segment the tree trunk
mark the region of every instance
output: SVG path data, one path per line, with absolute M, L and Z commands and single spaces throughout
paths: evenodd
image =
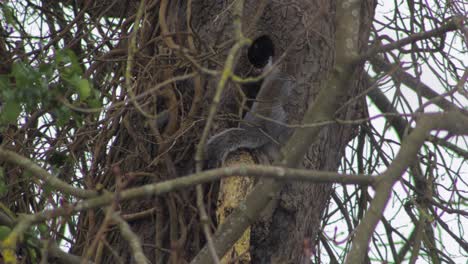
M 327 206 L 330 195 L 333 190 L 331 184 L 315 184 L 300 182 L 289 182 L 282 188 L 276 208 L 254 226 L 252 232 L 252 263 L 309 263 L 304 245 L 308 245 L 313 252 L 318 242 L 318 236 L 321 229 L 321 217 Z M 334 1 L 317 1 L 313 4 L 308 1 L 301 1 L 300 8 L 296 9 L 282 5 L 273 6 L 265 12 L 276 18 L 265 23 L 271 27 L 270 31 L 277 32 L 285 39 L 291 39 L 296 36 L 287 34 L 294 30 L 303 30 L 301 45 L 292 53 L 288 55 L 286 60 L 291 64 L 293 74 L 302 74 L 309 98 L 308 102 L 313 102 L 314 97 L 327 78 L 322 77 L 327 75 L 333 62 L 334 32 Z M 317 142 L 311 146 L 302 163 L 304 168 L 331 171 L 337 171 L 347 143 L 357 134 L 356 126 L 333 124 L 324 127 Z M 374 1 L 362 1 L 361 16 L 360 48 L 361 52 L 366 49 L 373 13 L 375 6 Z M 366 101 L 362 98 L 342 109 L 336 116 L 342 119 L 355 119 L 365 116 Z M 350 80 L 348 97 L 342 101 L 347 102 L 366 87 L 361 87 L 362 69 L 357 69 L 354 80 Z M 303 28 L 296 26 L 308 24 L 301 21 L 305 18 L 318 16 L 318 21 L 310 26 Z M 294 106 L 295 110 L 302 107 Z
M 142 110 L 151 113 L 169 109 L 169 123 L 163 127 L 152 126 L 141 110 L 131 107 L 112 116 L 112 126 L 106 129 L 116 132 L 111 149 L 97 149 L 91 176 L 86 176 L 90 186 L 101 184 L 107 189 L 114 190 L 118 187 L 115 180 L 121 173 L 140 172 L 142 176 L 129 177 L 126 187 L 161 181 L 185 175 L 194 171 L 194 148 L 199 139 L 204 123 L 197 120 L 200 115 L 206 116 L 217 80 L 209 75 L 202 75 L 190 81 L 179 81 L 153 93 L 140 103 Z M 276 53 L 281 56 L 281 69 L 295 78 L 298 84 L 285 107 L 290 120 L 295 124 L 300 124 L 305 111 L 325 82 L 334 62 L 335 1 L 324 0 L 270 1 L 247 0 L 245 4 L 242 28 L 246 36 L 253 38 L 265 34 L 271 35 L 276 47 Z M 194 0 L 189 13 L 185 1 L 162 1 L 155 5 L 148 3 L 138 42 L 141 47 L 136 55 L 133 72 L 135 83 L 133 91 L 136 95 L 149 90 L 156 84 L 187 71 L 197 70 L 196 67 L 181 69 L 176 62 L 186 51 L 168 49 L 168 41 L 152 40 L 161 35 L 161 6 L 168 3 L 165 18 L 170 33 L 179 33 L 170 36 L 177 46 L 190 47 L 188 36 L 181 33 L 189 30 L 186 25 L 187 14 L 191 14 L 197 52 L 204 67 L 220 70 L 226 58 L 227 51 L 233 44 L 232 16 L 230 9 L 233 1 L 200 1 Z M 306 262 L 303 244 L 309 239 L 313 248 L 320 230 L 321 216 L 327 205 L 333 186 L 290 182 L 284 186 L 275 203 L 252 229 L 251 244 L 252 263 L 297 263 Z M 194 189 L 171 193 L 170 195 L 121 203 L 120 211 L 129 217 L 143 211 L 148 212 L 146 216 L 129 221 L 132 230 L 140 237 L 146 257 L 153 263 L 184 263 L 191 260 L 206 242 L 199 226 Z M 126 263 L 134 263 L 128 244 L 108 223 L 106 236 L 93 245 L 104 218 L 105 210 L 93 210 L 80 215 L 81 228 L 73 252 L 84 256 L 88 253 L 101 263 L 114 263 L 117 255 Z M 354 126 L 333 124 L 323 128 L 319 139 L 309 150 L 301 165 L 306 168 L 336 171 L 347 144 L 357 133 Z M 366 48 L 374 7 L 374 0 L 362 1 L 361 15 L 360 48 L 362 52 Z M 340 110 L 336 117 L 343 119 L 354 119 L 364 116 L 365 99 L 361 97 Z M 349 83 L 348 98 L 342 98 L 343 104 L 363 90 L 359 81 L 363 69 L 357 69 L 353 79 Z M 206 203 L 210 205 L 216 204 L 216 186 L 206 185 Z M 239 111 L 238 103 L 222 104 L 220 113 L 236 115 Z M 238 74 L 245 75 L 247 71 L 247 61 L 243 51 L 236 68 Z M 234 84 L 229 86 L 224 98 L 228 102 L 234 102 L 236 91 Z M 225 121 L 216 123 L 215 130 L 220 130 L 234 123 Z M 210 206 L 208 210 L 214 221 L 214 209 Z

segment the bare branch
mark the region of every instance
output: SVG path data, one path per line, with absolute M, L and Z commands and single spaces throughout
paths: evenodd
M 96 191 L 86 190 L 81 188 L 77 188 L 65 182 L 50 174 L 30 160 L 20 155 L 15 152 L 0 147 L 0 160 L 15 164 L 31 172 L 56 190 L 60 191 L 67 194 L 80 198 L 86 198 L 94 197 L 98 194 Z
M 143 252 L 142 247 L 140 240 L 140 239 L 131 229 L 131 228 L 126 221 L 122 219 L 118 213 L 113 213 L 113 215 L 112 219 L 117 222 L 118 225 L 122 233 L 123 237 L 127 239 L 129 243 L 132 250 L 135 261 L 138 264 L 145 264 L 149 262 Z
M 448 22 L 444 25 L 440 27 L 426 32 L 422 32 L 414 34 L 408 37 L 392 43 L 382 46 L 375 47 L 369 50 L 363 55 L 359 59 L 360 61 L 364 61 L 375 56 L 377 53 L 381 53 L 386 52 L 403 47 L 404 46 L 415 42 L 421 40 L 439 36 L 446 34 L 448 32 L 453 31 L 458 29 L 462 23 L 463 19 L 462 17 L 454 17 Z
M 435 92 L 434 90 L 417 78 L 414 77 L 409 74 L 401 69 L 399 65 L 393 65 L 387 62 L 382 58 L 378 56 L 375 56 L 370 59 L 371 64 L 375 67 L 377 71 L 391 72 L 391 76 L 398 81 L 403 83 L 415 92 L 420 94 L 430 100 L 434 99 L 433 103 L 443 109 L 447 111 L 451 111 L 461 109 L 443 97 L 441 97 L 439 93 Z
M 351 249 L 346 259 L 346 263 L 361 263 L 367 253 L 368 244 L 374 230 L 381 218 L 392 192 L 392 187 L 410 165 L 416 156 L 420 148 L 424 143 L 431 130 L 447 130 L 454 134 L 460 135 L 464 135 L 468 134 L 468 117 L 458 112 L 449 112 L 451 113 L 433 114 L 428 114 L 419 119 L 416 127 L 408 136 L 404 138 L 399 152 L 387 171 L 380 176 L 375 190 L 376 194 L 370 206 L 363 219 L 356 230 L 356 234 L 353 240 Z

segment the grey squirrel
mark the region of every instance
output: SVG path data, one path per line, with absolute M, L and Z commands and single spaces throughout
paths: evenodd
M 278 151 L 281 144 L 285 142 L 291 133 L 291 129 L 284 125 L 288 119 L 284 109 L 284 105 L 295 83 L 292 77 L 283 73 L 276 67 L 272 66 L 273 61 L 274 49 L 273 42 L 269 37 L 264 35 L 254 40 L 248 51 L 248 57 L 250 62 L 254 67 L 259 68 L 268 73 L 261 84 L 260 89 L 253 105 L 242 121 L 239 128 L 231 128 L 223 131 L 211 137 L 208 141 L 205 148 L 205 168 L 210 169 L 220 166 L 227 156 L 230 153 L 240 149 L 263 149 L 268 152 L 273 151 Z

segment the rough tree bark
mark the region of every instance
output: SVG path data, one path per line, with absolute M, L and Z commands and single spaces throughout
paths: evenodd
M 130 181 L 128 187 L 182 176 L 193 171 L 194 146 L 204 125 L 195 118 L 208 110 L 216 79 L 204 74 L 198 81 L 179 82 L 162 90 L 157 95 L 164 100 L 148 97 L 144 109 L 148 112 L 171 108 L 168 126 L 160 131 L 151 126 L 141 112 L 133 108 L 124 111 L 116 117 L 109 129 L 117 134 L 109 153 L 103 148 L 97 149 L 93 175 L 101 175 L 89 180 L 91 185 L 101 184 L 110 189 L 115 188 L 112 178 L 121 172 L 153 172 L 157 177 L 142 176 Z M 299 85 L 292 94 L 286 111 L 295 124 L 300 124 L 305 111 L 326 81 L 334 63 L 335 31 L 335 1 L 324 0 L 274 1 L 248 0 L 245 4 L 242 29 L 248 38 L 265 34 L 271 35 L 276 45 L 277 54 L 282 54 L 281 68 L 296 79 Z M 252 263 L 305 263 L 303 244 L 305 239 L 310 239 L 314 245 L 320 230 L 321 213 L 327 207 L 332 185 L 296 183 L 291 182 L 284 185 L 274 205 L 252 229 L 251 245 Z M 143 218 L 137 218 L 130 222 L 133 231 L 140 237 L 146 257 L 153 263 L 183 263 L 192 259 L 203 245 L 205 240 L 199 226 L 193 189 L 161 197 L 123 203 L 118 210 L 127 215 L 147 210 L 153 212 Z M 193 0 L 191 4 L 192 27 L 196 36 L 198 54 L 207 54 L 210 58 L 204 61 L 203 66 L 219 69 L 226 58 L 226 52 L 232 45 L 233 34 L 230 8 L 232 1 L 201 1 Z M 156 44 L 147 45 L 136 54 L 133 72 L 135 76 L 134 94 L 138 94 L 150 89 L 155 84 L 173 76 L 182 71 L 176 64 L 177 56 L 184 57 L 182 50 L 169 50 L 167 41 L 155 41 Z M 336 171 L 346 145 L 356 134 L 356 127 L 335 124 L 324 126 L 317 142 L 310 148 L 302 163 L 305 168 Z M 161 21 L 160 15 L 164 15 L 170 32 L 187 32 L 185 21 L 189 10 L 183 1 L 147 1 L 147 7 L 138 44 L 147 43 L 162 32 L 159 26 Z M 82 228 L 72 252 L 86 256 L 100 227 L 105 211 L 97 210 L 83 213 L 80 218 Z M 133 262 L 128 244 L 108 225 L 109 231 L 105 238 L 108 244 L 99 242 L 94 250 L 102 263 L 115 263 L 115 252 L 127 263 Z M 359 39 L 361 52 L 366 47 L 375 5 L 373 0 L 365 0 L 361 4 Z M 342 119 L 353 119 L 365 115 L 365 99 L 359 99 L 349 104 L 336 115 Z M 348 97 L 342 99 L 343 104 L 363 90 L 360 81 L 363 69 L 357 69 L 349 84 Z M 202 107 L 187 105 L 191 98 L 200 94 L 192 90 L 200 82 L 207 95 L 202 102 Z M 180 46 L 190 46 L 184 34 L 176 34 L 172 37 Z M 238 113 L 237 104 L 226 104 L 220 111 L 224 113 Z M 245 74 L 245 54 L 241 54 L 237 69 L 240 75 Z M 214 189 L 207 186 L 207 205 L 216 200 Z M 228 122 L 218 122 L 217 130 L 233 124 Z M 235 93 L 233 84 L 226 93 L 228 97 Z M 170 59 L 162 60 L 162 53 L 168 51 Z M 160 12 L 160 6 L 167 4 L 167 13 Z
M 286 184 L 281 191 L 277 206 L 270 217 L 262 221 L 253 228 L 253 263 L 308 263 L 305 258 L 303 244 L 306 239 L 312 239 L 312 247 L 316 244 L 320 230 L 321 213 L 326 209 L 332 186 L 328 184 L 308 184 L 293 182 Z M 297 14 L 291 14 L 286 18 L 280 8 L 271 8 L 279 13 L 272 15 L 278 20 L 268 24 L 272 26 L 271 30 L 277 32 L 291 32 L 287 25 L 301 25 L 301 13 L 310 16 L 319 15 L 319 21 L 313 26 L 305 27 L 304 40 L 296 53 L 296 57 L 290 56 L 290 63 L 296 63 L 293 71 L 297 74 L 302 74 L 306 84 L 313 84 L 308 87 L 309 102 L 313 102 L 313 96 L 327 79 L 322 77 L 330 70 L 330 66 L 333 62 L 334 32 L 334 1 L 319 1 L 313 5 L 304 1 Z M 309 150 L 302 164 L 305 168 L 336 171 L 347 144 L 356 134 L 356 127 L 341 125 L 330 125 L 323 128 L 318 140 Z M 374 5 L 372 1 L 362 1 L 361 16 L 360 47 L 361 51 L 366 49 L 373 13 Z M 361 99 L 337 114 L 337 118 L 352 119 L 364 116 L 363 108 L 365 104 Z M 350 80 L 348 98 L 343 100 L 343 103 L 364 89 L 361 85 L 362 69 L 355 71 L 354 80 Z M 324 13 L 316 13 L 322 7 Z

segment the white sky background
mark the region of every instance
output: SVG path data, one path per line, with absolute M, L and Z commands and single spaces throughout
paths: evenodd
M 409 199 L 414 198 L 408 194 L 407 188 L 403 188 L 401 183 L 397 183 L 394 187 L 394 192 L 386 208 L 384 215 L 394 227 L 408 238 L 414 226 L 404 209 L 400 207 Z M 439 225 L 433 225 L 436 239 L 442 241 L 442 245 L 438 243 L 437 248 L 444 247 L 455 263 L 468 263 L 468 257 L 462 257 L 467 254 L 459 246 Z M 452 43 L 446 46 L 445 50 L 450 49 L 449 53 L 461 60 L 464 65 L 456 65 L 463 69 L 468 65 L 467 45 L 459 35 L 449 33 L 445 43 Z M 449 163 L 449 168 L 460 171 L 458 177 L 465 180 L 465 183 L 458 181 L 456 187 L 468 193 L 468 186 L 465 184 L 468 179 L 468 163 L 462 159 L 444 152 L 443 159 Z M 407 1 L 379 1 L 376 13 L 376 20 L 387 23 L 388 18 L 393 18 L 396 2 L 400 5 L 398 9 L 401 13 L 409 14 L 406 4 L 399 4 Z M 422 62 L 420 80 L 437 92 L 442 93 L 447 91 L 447 85 L 441 82 L 431 71 L 429 67 Z M 455 216 L 446 213 L 440 216 L 451 228 L 452 233 L 464 235 L 468 230 L 468 219 L 461 216 L 458 221 Z M 420 106 L 420 101 L 416 93 L 401 84 L 400 91 L 408 101 L 412 109 L 408 109 L 400 104 L 396 107 L 400 113 L 411 113 Z M 337 234 L 336 241 L 344 241 L 349 235 L 345 221 L 326 226 L 325 232 L 331 241 L 337 228 Z M 392 82 L 380 87 L 391 101 L 397 91 Z M 383 151 L 394 157 L 399 149 L 399 144 L 393 144 L 389 145 L 383 144 Z M 467 150 L 468 137 L 460 137 L 449 140 L 461 148 Z M 382 132 L 386 124 L 385 118 L 378 118 L 371 121 L 372 126 Z M 407 37 L 406 35 L 398 37 L 394 30 L 384 28 L 378 35 L 386 34 L 395 40 Z M 468 99 L 456 93 L 454 97 L 459 101 L 453 103 L 466 109 L 468 105 Z M 450 189 L 453 183 L 448 176 L 439 177 L 437 182 Z M 393 129 L 387 129 L 384 138 L 392 139 L 395 143 L 400 141 Z M 367 99 L 369 107 L 369 113 L 371 117 L 382 113 L 373 105 L 371 100 Z M 449 201 L 452 194 L 452 191 L 437 188 L 441 197 Z M 382 238 L 386 239 L 386 233 L 382 223 L 379 224 L 375 232 L 382 234 Z M 379 258 L 371 240 L 371 250 L 369 254 L 371 261 L 375 257 Z M 441 111 L 437 106 L 431 105 L 425 108 L 425 112 Z M 459 81 L 447 76 L 448 82 L 452 87 Z M 345 243 L 335 246 L 338 253 L 345 249 Z M 399 59 L 404 62 L 410 62 L 411 58 L 408 54 Z M 429 263 L 426 258 L 420 256 L 416 263 Z M 336 185 L 336 190 L 340 197 L 344 187 Z M 383 249 L 388 241 L 384 240 L 376 243 Z M 468 8 L 468 1 L 464 4 L 459 4 L 465 13 Z M 467 201 L 451 201 L 464 204 L 464 208 L 468 211 Z M 388 248 L 381 251 L 387 251 L 388 261 L 392 261 L 390 252 Z M 346 186 L 348 194 L 356 189 L 352 186 Z M 378 169 L 381 173 L 387 167 L 382 163 Z M 432 144 L 425 144 L 429 150 L 434 151 Z M 364 153 L 370 154 L 367 142 Z M 332 200 L 330 211 L 337 207 Z M 347 148 L 347 157 L 351 156 L 352 150 Z M 410 175 L 405 174 L 404 179 L 411 181 Z M 436 175 L 444 175 L 444 172 L 439 170 Z M 394 241 L 398 241 L 398 236 L 392 235 Z M 405 255 L 407 263 L 411 252 Z M 403 244 L 397 244 L 397 252 Z M 429 6 L 433 1 L 424 1 Z M 376 29 L 381 29 L 381 25 L 375 25 Z M 432 25 L 427 25 L 426 29 L 432 29 Z M 370 187 L 369 191 L 373 196 L 373 191 Z M 382 263 L 374 259 L 373 263 Z M 454 14 L 447 14 L 446 19 Z M 409 73 L 415 76 L 413 71 Z M 427 168 L 423 167 L 423 172 Z

